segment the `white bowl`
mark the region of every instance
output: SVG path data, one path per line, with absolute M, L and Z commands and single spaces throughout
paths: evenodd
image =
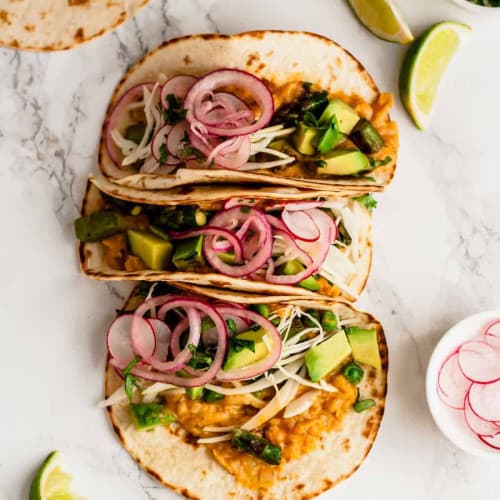
M 500 7 L 492 7 L 477 5 L 470 2 L 466 0 L 451 0 L 456 4 L 467 10 L 481 14 L 490 16 L 492 15 L 496 15 L 500 16 Z
M 446 437 L 459 448 L 469 453 L 477 456 L 500 459 L 500 451 L 496 451 L 481 442 L 466 424 L 463 411 L 450 408 L 442 402 L 437 393 L 437 382 L 439 370 L 446 357 L 465 341 L 479 336 L 483 333 L 487 325 L 493 321 L 500 318 L 500 310 L 493 310 L 480 313 L 467 317 L 448 330 L 443 336 L 435 348 L 428 365 L 426 377 L 426 393 L 429 409 L 437 426 Z

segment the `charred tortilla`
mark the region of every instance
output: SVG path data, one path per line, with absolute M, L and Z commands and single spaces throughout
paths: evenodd
M 92 214 L 102 208 L 102 193 L 133 202 L 157 205 L 197 204 L 206 208 L 220 207 L 224 199 L 241 197 L 263 199 L 267 203 L 273 203 L 273 200 L 310 200 L 321 195 L 322 191 L 312 192 L 289 188 L 257 188 L 245 189 L 229 186 L 200 188 L 191 191 L 189 187 L 182 187 L 167 191 L 145 191 L 122 187 L 100 178 L 96 179 L 91 178 L 82 206 L 82 215 Z M 124 280 L 186 282 L 206 286 L 211 286 L 252 292 L 317 297 L 317 293 L 296 286 L 273 284 L 266 282 L 226 276 L 213 271 L 205 272 L 155 271 L 150 269 L 126 271 L 111 267 L 106 257 L 104 244 L 98 243 L 80 243 L 79 250 L 80 265 L 83 273 L 95 279 L 104 280 Z M 371 268 L 372 250 L 370 213 L 364 207 L 356 206 L 356 226 L 360 229 L 357 240 L 359 256 L 350 265 L 353 269 L 349 273 L 349 283 L 344 287 L 339 283 L 339 293 L 350 300 L 355 299 L 364 289 Z M 351 204 L 349 197 L 358 194 L 345 192 L 344 198 L 336 198 Z
M 45 51 L 66 50 L 99 36 L 114 28 L 135 14 L 137 10 L 145 5 L 148 0 L 123 0 L 111 2 L 107 0 L 12 0 L 2 3 L 0 10 L 0 45 L 16 48 Z
M 104 175 L 121 185 L 141 189 L 169 189 L 178 185 L 212 183 L 253 183 L 282 185 L 334 192 L 352 189 L 367 191 L 382 191 L 391 181 L 396 167 L 398 143 L 397 127 L 390 119 L 388 113 L 391 98 L 380 94 L 372 78 L 354 57 L 333 41 L 315 34 L 302 32 L 258 31 L 229 36 L 215 34 L 190 36 L 171 40 L 146 56 L 126 74 L 117 88 L 110 104 L 102 135 L 99 158 L 99 168 Z M 317 89 L 326 90 L 331 97 L 340 97 L 354 106 L 360 106 L 375 124 L 385 140 L 386 146 L 375 159 L 391 158 L 389 162 L 370 171 L 366 176 L 326 178 L 320 175 L 309 177 L 297 168 L 298 163 L 276 171 L 265 170 L 243 171 L 218 168 L 186 168 L 181 165 L 173 174 L 138 173 L 133 169 L 118 167 L 112 162 L 107 152 L 105 137 L 111 110 L 120 98 L 132 87 L 145 82 L 154 82 L 177 75 L 201 76 L 220 68 L 234 68 L 247 71 L 263 80 L 269 85 L 277 109 L 293 101 L 304 82 L 309 82 Z
M 158 427 L 148 432 L 140 432 L 135 429 L 127 404 L 114 405 L 107 410 L 111 424 L 122 444 L 141 467 L 161 483 L 188 498 L 207 500 L 214 498 L 215 491 L 218 499 L 260 500 L 295 500 L 312 498 L 331 488 L 351 475 L 357 470 L 368 454 L 376 437 L 384 411 L 387 383 L 388 357 L 387 346 L 382 326 L 370 315 L 356 310 L 349 304 L 337 301 L 302 300 L 291 297 L 274 297 L 232 293 L 195 287 L 185 287 L 196 294 L 201 292 L 218 299 L 246 304 L 253 303 L 276 302 L 299 305 L 305 308 L 331 309 L 346 318 L 353 318 L 360 327 L 377 329 L 382 369 L 370 368 L 365 374 L 364 380 L 359 388 L 364 397 L 374 398 L 376 406 L 362 413 L 350 412 L 344 417 L 341 428 L 334 432 L 328 432 L 322 435 L 313 451 L 286 463 L 279 470 L 277 479 L 271 487 L 252 489 L 241 484 L 215 460 L 209 447 L 195 444 L 193 439 L 180 426 Z M 107 365 L 105 379 L 105 393 L 107 397 L 123 383 L 112 366 Z

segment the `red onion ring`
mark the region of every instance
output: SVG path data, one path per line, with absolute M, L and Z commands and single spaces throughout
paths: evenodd
M 251 379 L 267 371 L 273 367 L 280 357 L 282 348 L 282 339 L 277 329 L 270 321 L 254 311 L 237 309 L 230 307 L 219 307 L 218 310 L 221 315 L 231 315 L 239 317 L 243 319 L 249 320 L 264 329 L 269 336 L 272 344 L 272 350 L 267 357 L 247 367 L 236 369 L 226 372 L 220 370 L 217 375 L 217 380 L 222 381 L 230 381 Z
M 320 236 L 320 231 L 314 220 L 307 211 L 301 210 L 290 211 L 285 207 L 282 214 L 282 220 L 292 234 L 297 238 L 306 241 L 316 241 Z
M 161 156 L 161 146 L 164 144 L 167 148 L 167 139 L 169 134 L 173 127 L 168 124 L 164 124 L 155 134 L 152 140 L 151 145 L 151 149 L 152 155 L 159 163 Z M 163 164 L 173 166 L 178 165 L 182 162 L 178 158 L 174 157 L 170 154 L 167 159 L 166 163 Z
M 144 92 L 143 88 L 145 87 L 150 91 L 152 90 L 155 84 L 152 82 L 146 82 L 134 86 L 127 90 L 118 100 L 110 112 L 106 120 L 104 127 L 105 145 L 106 151 L 113 164 L 119 168 L 121 168 L 122 155 L 113 140 L 111 135 L 111 131 L 117 128 L 117 123 L 123 112 L 127 106 L 139 97 L 142 97 Z
M 213 126 L 205 124 L 208 132 L 213 134 L 227 137 L 231 136 L 246 135 L 261 129 L 269 123 L 274 113 L 274 103 L 272 95 L 266 84 L 261 80 L 255 76 L 245 71 L 234 69 L 222 69 L 211 72 L 199 79 L 191 88 L 187 94 L 184 103 L 184 108 L 188 110 L 187 118 L 189 122 L 199 120 L 197 113 L 198 109 L 202 102 L 200 97 L 207 92 L 213 92 L 218 88 L 226 86 L 235 86 L 243 89 L 251 94 L 253 99 L 259 106 L 261 111 L 261 115 L 253 124 L 232 128 L 228 128 Z
M 190 230 L 182 232 L 174 231 L 170 231 L 170 236 L 174 239 L 186 239 L 202 235 L 205 235 L 204 248 L 208 237 L 212 238 L 221 237 L 227 240 L 234 251 L 236 262 L 241 262 L 243 255 L 243 249 L 241 241 L 227 229 L 216 227 L 211 225 L 198 229 Z M 209 245 L 213 245 L 212 239 Z
M 215 215 L 210 222 L 212 226 L 223 228 L 228 227 L 234 227 L 235 221 L 237 226 L 242 226 L 247 219 L 251 219 L 255 238 L 242 241 L 243 255 L 247 261 L 244 265 L 229 265 L 222 261 L 214 250 L 215 241 L 213 236 L 207 236 L 204 241 L 204 253 L 208 262 L 214 269 L 223 274 L 235 277 L 244 277 L 252 274 L 261 268 L 272 255 L 272 244 L 273 240 L 271 227 L 265 216 L 261 211 L 254 208 L 249 208 L 247 213 L 242 212 L 240 207 L 235 207 L 228 210 L 224 210 Z

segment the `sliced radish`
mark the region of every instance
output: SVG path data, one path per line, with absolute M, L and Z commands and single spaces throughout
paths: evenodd
M 485 331 L 485 339 L 487 343 L 491 345 L 497 349 L 500 349 L 500 320 L 497 320 L 488 326 Z
M 487 384 L 473 384 L 470 389 L 469 396 L 470 405 L 475 414 L 485 420 L 496 422 L 500 420 L 500 381 Z
M 186 75 L 178 75 L 171 78 L 163 85 L 160 96 L 162 104 L 165 109 L 169 109 L 169 104 L 167 99 L 168 95 L 174 95 L 178 99 L 183 100 L 189 90 L 196 81 L 197 80 L 195 77 Z
M 156 339 L 156 347 L 154 352 L 154 356 L 157 360 L 162 361 L 166 361 L 168 354 L 171 333 L 170 329 L 166 323 L 158 319 L 154 318 L 148 318 L 147 320 L 153 328 Z
M 156 341 L 155 332 L 151 323 L 150 323 L 143 317 L 136 314 L 132 316 L 130 331 L 131 342 L 135 354 L 145 359 L 150 358 L 154 354 L 156 347 Z
M 464 409 L 464 404 L 467 393 L 472 384 L 463 374 L 458 363 L 458 352 L 453 352 L 445 361 L 441 367 L 438 377 L 438 387 L 440 390 L 438 394 L 443 402 L 450 407 L 457 409 Z
M 491 383 L 500 380 L 500 352 L 485 341 L 477 340 L 479 341 L 472 341 L 462 344 L 458 351 L 458 362 L 464 376 L 473 382 L 478 383 Z
M 490 436 L 478 436 L 481 441 L 488 446 L 496 450 L 500 450 L 500 434 L 496 434 L 498 435 L 492 437 Z
M 176 158 L 180 158 L 179 151 L 184 144 L 186 144 L 186 138 L 189 131 L 189 126 L 186 121 L 182 121 L 174 126 L 171 130 L 167 138 L 166 145 L 169 153 Z
M 112 358 L 116 359 L 116 365 L 123 368 L 134 358 L 135 354 L 132 345 L 130 335 L 133 314 L 126 314 L 116 318 L 111 324 L 107 333 L 107 344 L 108 350 Z
M 469 397 L 467 396 L 465 399 L 465 408 L 464 413 L 466 422 L 471 430 L 475 433 L 479 435 L 492 437 L 499 433 L 500 433 L 500 426 L 493 422 L 485 420 L 478 416 L 472 409 L 470 405 Z
M 282 214 L 282 219 L 290 232 L 296 237 L 305 241 L 316 241 L 320 236 L 320 232 L 318 227 L 312 218 L 307 212 L 302 210 L 294 211 L 289 211 L 285 208 Z

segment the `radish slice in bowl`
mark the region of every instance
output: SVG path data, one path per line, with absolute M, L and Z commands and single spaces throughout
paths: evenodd
M 500 320 L 499 320 L 492 323 L 486 328 L 485 333 L 485 339 L 487 343 L 500 350 Z
M 500 352 L 485 341 L 480 340 L 463 343 L 459 349 L 458 354 L 458 362 L 463 375 L 474 383 L 491 383 L 500 380 Z
M 500 420 L 500 381 L 495 381 L 497 382 L 486 384 L 473 384 L 469 393 L 469 400 L 471 408 L 475 414 L 485 420 L 495 422 Z
M 460 368 L 458 360 L 458 352 L 454 352 L 443 364 L 438 375 L 438 387 L 440 390 L 439 394 L 443 402 L 450 407 L 456 409 L 464 409 L 465 399 L 468 391 L 473 383 L 464 376 Z
M 467 396 L 465 400 L 465 409 L 464 413 L 466 422 L 472 431 L 476 434 L 480 436 L 485 436 L 492 437 L 500 433 L 500 426 L 494 422 L 489 421 L 482 418 L 477 415 L 472 409 L 470 405 L 469 396 Z

